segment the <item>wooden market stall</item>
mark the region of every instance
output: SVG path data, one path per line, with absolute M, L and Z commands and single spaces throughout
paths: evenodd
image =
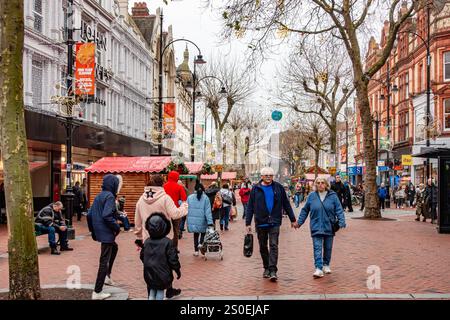
M 217 173 L 206 175 L 201 175 L 201 181 L 203 185 L 204 185 L 206 189 L 213 181 L 217 181 L 218 177 L 218 173 L 216 172 Z M 222 185 L 226 183 L 230 185 L 231 188 L 231 181 L 235 179 L 236 179 L 237 173 L 235 172 L 222 172 L 221 182 L 221 186 Z
M 99 160 L 85 170 L 88 174 L 88 201 L 91 206 L 95 196 L 101 192 L 101 188 L 104 175 L 109 174 L 120 174 L 123 179 L 123 185 L 117 197 L 125 196 L 125 210 L 129 216 L 130 223 L 134 224 L 134 215 L 136 204 L 143 192 L 146 185 L 150 178 L 151 174 L 160 173 L 164 173 L 171 161 L 171 157 L 166 156 L 156 157 L 105 157 Z

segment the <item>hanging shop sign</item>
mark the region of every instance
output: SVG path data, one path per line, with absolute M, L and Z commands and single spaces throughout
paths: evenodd
M 95 43 L 77 43 L 76 45 L 75 80 L 76 78 L 75 87 L 75 94 L 81 96 L 95 96 L 95 73 L 96 69 L 95 62 L 95 49 L 96 51 Z
M 412 160 L 412 156 L 410 155 L 402 155 L 402 165 L 405 166 L 411 166 L 413 165 Z
M 165 103 L 164 105 L 163 120 L 163 130 L 164 138 L 170 139 L 175 138 L 176 128 L 176 104 L 174 103 Z

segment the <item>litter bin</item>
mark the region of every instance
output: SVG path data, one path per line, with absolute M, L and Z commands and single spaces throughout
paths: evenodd
M 73 200 L 74 194 L 72 193 L 66 193 L 61 195 L 61 201 L 63 204 L 64 208 L 62 212 L 66 221 L 67 229 L 67 236 L 68 240 L 74 240 L 75 238 L 75 230 L 72 225 L 73 207 Z

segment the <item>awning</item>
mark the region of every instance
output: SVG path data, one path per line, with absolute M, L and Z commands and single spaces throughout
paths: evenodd
M 196 180 L 197 178 L 197 176 L 195 175 L 180 175 L 179 178 L 180 180 L 185 179 L 191 179 Z
M 450 156 L 450 148 L 440 148 L 426 147 L 422 147 L 419 153 L 411 155 L 413 156 L 411 157 L 426 158 L 432 158 L 436 159 L 440 156 Z
M 185 165 L 188 169 L 190 174 L 196 174 L 200 172 L 201 172 L 202 169 L 204 164 L 203 162 L 186 162 Z
M 329 174 L 327 173 L 329 172 L 324 169 L 318 166 L 317 165 L 318 174 Z M 307 169 L 306 169 L 305 173 L 315 173 L 315 168 L 317 167 L 313 166 L 311 167 Z
M 32 172 L 39 169 L 44 167 L 47 166 L 48 162 L 46 161 L 35 161 L 33 162 L 29 162 L 29 171 Z
M 222 180 L 228 180 L 235 179 L 237 175 L 237 173 L 235 172 L 223 172 L 222 175 Z M 217 180 L 218 178 L 218 173 L 215 173 L 211 175 L 201 175 L 201 179 L 204 180 Z
M 95 173 L 157 173 L 162 171 L 168 166 L 171 161 L 171 157 L 167 156 L 157 156 L 155 157 L 105 157 L 97 161 L 89 167 L 85 169 L 86 172 Z

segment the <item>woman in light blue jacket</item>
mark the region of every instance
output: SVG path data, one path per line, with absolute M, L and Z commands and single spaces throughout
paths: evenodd
M 302 209 L 297 222 L 300 227 L 304 223 L 309 214 L 310 216 L 310 229 L 313 243 L 315 266 L 316 269 L 313 275 L 316 278 L 320 278 L 327 274 L 331 273 L 330 264 L 334 236 L 333 225 L 337 220 L 340 228 L 346 228 L 345 218 L 342 206 L 336 193 L 330 190 L 329 184 L 327 180 L 322 178 L 317 178 L 315 182 L 316 191 L 311 193 L 308 197 L 306 203 Z
M 188 208 L 187 221 L 187 229 L 189 233 L 194 233 L 194 256 L 199 256 L 199 249 L 203 243 L 207 227 L 209 226 L 213 226 L 213 222 L 211 210 L 211 205 L 208 197 L 205 193 L 205 187 L 201 184 L 196 185 L 196 193 L 189 196 L 187 200 Z

